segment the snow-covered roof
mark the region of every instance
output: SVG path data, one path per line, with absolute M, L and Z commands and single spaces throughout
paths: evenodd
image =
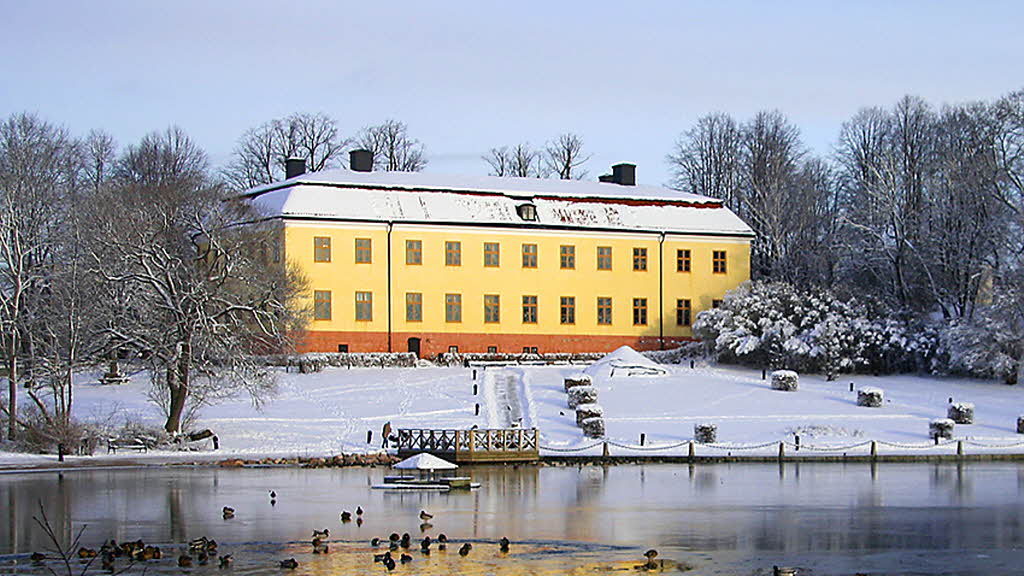
M 594 377 L 610 378 L 621 377 L 634 377 L 638 376 L 651 377 L 667 376 L 670 372 L 665 368 L 644 356 L 629 346 L 623 346 L 606 355 L 585 369 L 585 373 Z
M 543 228 L 559 227 L 596 229 L 656 231 L 737 236 L 752 236 L 752 230 L 717 199 L 651 186 L 627 186 L 611 183 L 525 178 L 474 177 L 402 172 L 355 172 L 344 170 L 330 170 L 305 174 L 288 180 L 251 189 L 242 196 L 251 198 L 272 217 L 418 223 L 463 223 L 524 226 Z M 524 220 L 516 209 L 524 203 L 536 205 L 536 220 Z
M 404 470 L 452 470 L 458 468 L 457 465 L 427 453 L 421 453 L 394 464 L 392 468 Z

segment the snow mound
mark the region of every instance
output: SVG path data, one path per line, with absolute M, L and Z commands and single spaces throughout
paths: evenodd
M 669 370 L 659 365 L 628 346 L 623 346 L 608 354 L 585 369 L 584 373 L 596 379 L 603 379 L 627 377 L 664 377 L 670 374 Z

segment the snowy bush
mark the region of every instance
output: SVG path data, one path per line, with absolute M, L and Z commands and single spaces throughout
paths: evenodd
M 307 372 L 315 372 L 327 366 L 338 367 L 374 367 L 378 368 L 399 367 L 416 367 L 418 359 L 414 353 L 408 352 L 397 352 L 393 353 L 310 353 L 298 355 L 284 355 L 266 356 L 261 358 L 264 363 L 271 366 L 296 367 L 300 373 L 305 373 L 302 367 L 305 363 Z
M 948 357 L 948 366 L 950 372 L 985 378 L 999 378 L 1008 384 L 1018 384 L 1024 368 L 1024 321 L 1018 308 L 1021 304 L 1016 301 L 1013 293 L 1000 293 L 994 297 L 992 305 L 978 308 L 973 319 L 953 323 L 943 334 L 943 344 Z
M 599 438 L 605 436 L 605 425 L 603 417 L 594 417 L 583 420 L 581 427 L 585 436 L 592 438 Z
M 948 407 L 947 418 L 958 424 L 973 424 L 974 418 L 974 404 L 961 402 L 952 404 Z
M 708 423 L 703 424 L 694 424 L 694 438 L 696 442 L 705 444 L 709 443 L 713 443 L 717 441 L 717 425 Z
M 875 387 L 865 387 L 858 390 L 857 405 L 865 407 L 879 407 L 883 406 L 884 396 L 883 390 Z
M 590 403 L 588 404 L 583 404 L 577 405 L 575 409 L 576 413 L 577 426 L 582 426 L 583 421 L 588 418 L 597 417 L 603 417 L 603 408 L 599 405 Z
M 568 406 L 573 409 L 582 404 L 592 404 L 597 403 L 598 397 L 598 392 L 596 388 L 592 386 L 579 386 L 571 388 L 568 392 Z
M 831 381 L 840 373 L 860 372 L 883 372 L 928 369 L 927 361 L 938 349 L 938 332 L 907 324 L 884 309 L 876 311 L 854 299 L 842 300 L 827 291 L 798 289 L 789 284 L 777 282 L 749 282 L 728 293 L 721 307 L 700 312 L 693 327 L 694 335 L 702 341 L 708 352 L 723 361 L 749 364 L 771 369 L 785 366 L 806 372 L 821 372 Z
M 771 387 L 773 390 L 786 391 L 798 391 L 799 377 L 796 372 L 788 370 L 778 370 L 771 373 Z
M 582 373 L 576 373 L 564 378 L 564 388 L 567 393 L 571 388 L 579 386 L 592 386 L 592 380 L 589 375 Z
M 948 418 L 932 419 L 929 424 L 929 436 L 932 438 L 941 438 L 950 439 L 953 437 L 954 421 Z

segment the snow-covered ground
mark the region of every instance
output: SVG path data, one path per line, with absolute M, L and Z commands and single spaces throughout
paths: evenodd
M 833 453 L 867 454 L 869 440 L 879 440 L 878 453 L 953 453 L 955 443 L 934 447 L 928 437 L 928 421 L 946 416 L 949 400 L 975 403 L 975 424 L 955 426 L 955 438 L 965 439 L 966 452 L 1024 452 L 1024 436 L 1016 434 L 1016 419 L 1024 410 L 1024 390 L 990 381 L 912 376 L 852 376 L 831 383 L 818 376 L 801 376 L 799 392 L 774 392 L 758 371 L 732 367 L 698 365 L 695 369 L 670 365 L 665 377 L 624 376 L 625 371 L 597 372 L 594 381 L 605 416 L 608 440 L 613 454 L 685 455 L 696 423 L 710 423 L 718 426 L 718 444 L 697 447 L 697 455 L 774 454 L 779 441 L 793 442 L 795 434 L 801 435 L 802 454 Z M 567 407 L 563 378 L 579 372 L 583 366 L 513 366 L 479 368 L 477 381 L 468 368 L 329 368 L 318 374 L 281 373 L 278 392 L 258 410 L 244 397 L 202 410 L 197 428 L 211 428 L 219 437 L 221 448 L 215 456 L 316 456 L 379 450 L 381 426 L 390 421 L 394 428 L 452 428 L 524 426 L 540 428 L 543 453 L 599 454 L 602 448 L 576 428 L 574 411 Z M 147 378 L 139 374 L 123 386 L 103 386 L 85 374 L 76 388 L 76 415 L 85 420 L 118 421 L 128 418 L 156 426 L 162 424 L 161 412 L 146 400 Z M 858 407 L 850 383 L 857 389 L 870 386 L 884 389 L 886 403 L 880 408 Z M 31 456 L 2 453 L 0 463 L 18 465 L 53 460 L 51 456 Z M 166 459 L 174 453 L 154 452 L 142 455 L 131 453 L 116 457 L 134 460 Z M 641 433 L 647 437 L 642 450 L 638 447 Z M 367 431 L 373 431 L 373 443 L 366 443 Z

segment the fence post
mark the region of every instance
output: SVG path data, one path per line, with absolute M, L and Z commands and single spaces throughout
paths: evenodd
M 963 440 L 958 440 L 957 443 L 957 456 L 961 458 L 964 454 L 963 444 Z
M 478 386 L 479 385 L 475 384 L 473 386 L 473 394 L 474 396 L 478 395 Z
M 458 455 L 460 451 L 461 444 L 460 439 L 461 431 L 457 429 L 455 431 L 455 445 L 454 450 L 455 456 L 455 460 L 458 460 Z
M 870 446 L 870 453 L 871 461 L 873 462 L 877 460 L 877 446 L 876 441 L 872 440 Z
M 475 369 L 473 369 L 472 374 L 472 379 L 475 380 L 477 379 L 477 370 Z
M 795 451 L 799 451 L 800 447 L 800 437 L 799 435 L 795 435 Z
M 764 380 L 766 380 L 766 369 L 763 368 L 762 371 L 762 375 L 761 379 Z
M 854 383 L 852 382 L 850 382 L 849 387 L 850 392 L 853 392 L 854 390 Z
M 641 433 L 640 436 L 640 445 L 643 446 L 645 445 L 645 440 L 646 436 L 645 433 Z
M 785 454 L 784 441 L 780 441 L 779 444 L 778 455 L 778 459 L 781 464 L 785 458 Z
M 694 463 L 695 457 L 695 448 L 694 443 L 692 440 L 689 442 L 688 453 L 688 459 L 690 464 Z
M 475 405 L 475 415 L 478 416 L 479 416 L 480 412 L 480 405 L 481 404 L 477 403 Z
M 607 441 L 603 442 L 602 456 L 606 458 L 610 456 L 609 446 Z
M 474 453 L 475 449 L 475 439 L 476 435 L 475 431 L 471 430 L 467 433 L 469 433 L 469 452 L 470 454 Z
M 372 444 L 372 434 L 373 434 L 372 430 L 368 430 L 367 433 L 367 438 L 366 443 L 368 444 Z

